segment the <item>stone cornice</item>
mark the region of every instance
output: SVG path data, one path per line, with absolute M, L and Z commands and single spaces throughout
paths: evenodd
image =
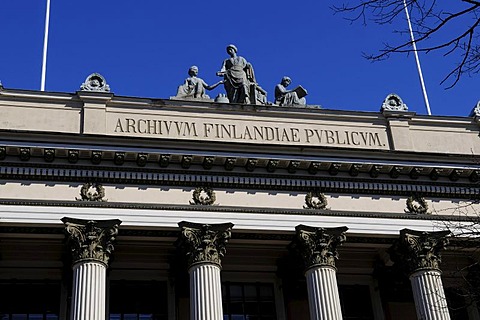
M 201 263 L 215 264 L 216 265 L 221 266 L 221 260 L 226 252 L 226 245 L 231 237 L 232 223 L 216 224 L 200 224 L 183 221 L 178 224 L 181 229 L 181 235 L 177 244 L 181 249 L 185 251 L 188 258 L 188 267 Z
M 335 260 L 338 259 L 337 247 L 346 241 L 345 233 L 348 229 L 347 227 L 329 228 L 320 228 L 301 225 L 296 226 L 296 237 L 291 247 L 300 254 L 307 269 L 315 267 L 323 267 L 325 266 L 335 268 Z
M 480 196 L 480 188 L 475 183 L 460 177 L 468 170 L 461 170 L 457 173 L 452 171 L 451 179 L 460 179 L 454 183 L 444 177 L 432 182 L 425 179 L 418 179 L 406 180 L 405 178 L 387 179 L 376 176 L 372 178 L 363 176 L 348 177 L 345 173 L 333 175 L 325 173 L 303 175 L 299 174 L 272 174 L 262 173 L 252 174 L 248 172 L 216 172 L 181 169 L 174 169 L 167 171 L 160 168 L 154 169 L 141 169 L 123 168 L 93 167 L 80 166 L 76 167 L 66 165 L 34 164 L 29 165 L 23 164 L 17 165 L 6 163 L 0 167 L 0 179 L 12 180 L 85 182 L 92 181 L 104 184 L 135 184 L 176 186 L 236 188 L 267 190 L 308 191 L 319 188 L 325 192 L 391 195 L 409 195 L 413 193 L 433 197 L 453 197 L 461 199 L 472 199 Z M 470 177 L 479 177 L 477 174 L 478 170 L 474 170 Z M 438 176 L 430 179 L 438 179 Z
M 450 231 L 425 232 L 407 229 L 403 229 L 400 233 L 400 239 L 388 250 L 393 261 L 401 266 L 410 274 L 422 270 L 440 270 L 441 252 L 449 242 L 447 236 L 450 235 Z
M 77 263 L 83 261 L 96 261 L 108 265 L 109 260 L 114 249 L 113 243 L 118 233 L 118 227 L 121 223 L 121 221 L 117 219 L 113 220 L 84 220 L 65 217 L 61 219 L 65 225 L 65 229 L 67 236 L 67 242 L 71 250 L 73 263 Z

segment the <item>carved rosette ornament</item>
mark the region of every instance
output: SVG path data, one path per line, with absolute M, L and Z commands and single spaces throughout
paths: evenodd
M 305 204 L 304 209 L 326 209 L 328 203 L 327 199 L 324 194 L 319 191 L 311 191 L 313 192 L 308 192 L 305 197 Z
M 392 93 L 387 96 L 384 101 L 381 108 L 381 111 L 404 111 L 404 112 L 408 111 L 408 107 L 398 95 Z
M 113 244 L 118 232 L 118 228 L 121 223 L 121 220 L 85 220 L 65 217 L 61 219 L 65 225 L 65 229 L 67 236 L 67 243 L 72 252 L 73 264 L 82 261 L 96 261 L 108 265 L 110 257 L 114 250 Z
M 215 193 L 212 189 L 203 187 L 198 187 L 192 192 L 193 201 L 190 201 L 190 204 L 195 205 L 212 205 L 215 203 L 216 199 Z M 201 195 L 204 194 L 206 195 Z
M 85 183 L 82 187 L 80 191 L 81 198 L 76 198 L 76 200 L 81 201 L 106 201 L 108 200 L 104 199 L 105 195 L 105 191 L 104 187 L 100 184 L 94 183 Z M 89 191 L 91 190 L 96 190 L 93 192 Z
M 313 267 L 319 267 L 326 266 L 335 268 L 335 261 L 338 257 L 337 247 L 346 241 L 345 233 L 348 229 L 347 227 L 329 228 L 320 228 L 303 225 L 298 225 L 296 228 L 296 237 L 292 245 L 293 249 L 297 251 L 302 257 L 307 270 Z
M 226 246 L 231 236 L 232 223 L 218 224 L 214 224 L 210 225 L 206 224 L 200 224 L 183 221 L 179 223 L 181 230 L 181 235 L 177 245 L 185 251 L 188 259 L 188 267 L 191 267 L 196 264 L 202 263 L 215 264 L 221 267 L 221 258 L 226 254 Z
M 406 269 L 407 273 L 413 273 L 420 270 L 436 270 L 440 271 L 439 266 L 441 260 L 441 256 L 440 252 L 445 248 L 448 243 L 448 239 L 447 237 L 450 233 L 450 231 L 427 232 L 404 229 L 400 233 L 400 239 L 391 247 L 389 251 L 392 261 L 398 263 Z
M 428 209 L 428 205 L 425 199 L 422 197 L 418 195 L 411 195 L 406 199 L 407 210 L 404 210 L 408 213 L 417 214 L 427 214 Z

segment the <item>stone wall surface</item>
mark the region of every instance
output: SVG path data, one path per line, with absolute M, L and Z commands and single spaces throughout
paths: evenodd
M 2 90 L 0 94 L 0 108 L 2 112 L 0 131 L 41 132 L 52 132 L 130 138 L 142 138 L 181 141 L 189 143 L 198 141 L 250 145 L 265 145 L 331 148 L 372 151 L 400 151 L 439 154 L 474 155 L 480 153 L 479 127 L 473 118 L 461 117 L 434 117 L 418 116 L 411 112 L 406 116 L 367 112 L 338 111 L 309 108 L 283 108 L 271 106 L 245 106 L 206 102 L 187 103 L 180 101 L 158 100 L 117 97 L 109 93 L 79 92 L 75 95 Z

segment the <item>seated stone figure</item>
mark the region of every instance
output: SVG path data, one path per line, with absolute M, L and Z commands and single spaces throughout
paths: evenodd
M 307 91 L 301 86 L 299 86 L 293 90 L 289 90 L 285 89 L 291 84 L 291 79 L 286 76 L 282 78 L 281 83 L 276 85 L 275 90 L 275 104 L 283 106 L 306 105 L 306 101 L 305 96 L 307 95 Z
M 176 96 L 172 98 L 181 99 L 181 98 L 192 99 L 210 99 L 210 97 L 205 94 L 206 90 L 212 90 L 224 82 L 220 81 L 211 86 L 210 86 L 201 78 L 197 77 L 198 73 L 198 66 L 193 66 L 189 69 L 188 73 L 190 77 L 186 79 L 184 84 L 179 86 L 177 92 Z

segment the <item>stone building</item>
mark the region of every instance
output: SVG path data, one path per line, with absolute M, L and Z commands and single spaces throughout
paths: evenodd
M 124 97 L 106 91 L 86 90 L 72 94 L 0 89 L 0 99 L 0 319 L 139 319 L 203 319 L 207 320 L 274 319 L 479 319 L 477 308 L 462 280 L 471 278 L 464 267 L 475 264 L 475 244 L 465 249 L 468 238 L 450 234 L 466 230 L 478 219 L 478 205 L 471 202 L 479 196 L 480 129 L 476 117 L 421 116 L 407 110 L 399 96 L 389 95 L 380 112 L 353 112 L 304 107 L 286 107 Z

